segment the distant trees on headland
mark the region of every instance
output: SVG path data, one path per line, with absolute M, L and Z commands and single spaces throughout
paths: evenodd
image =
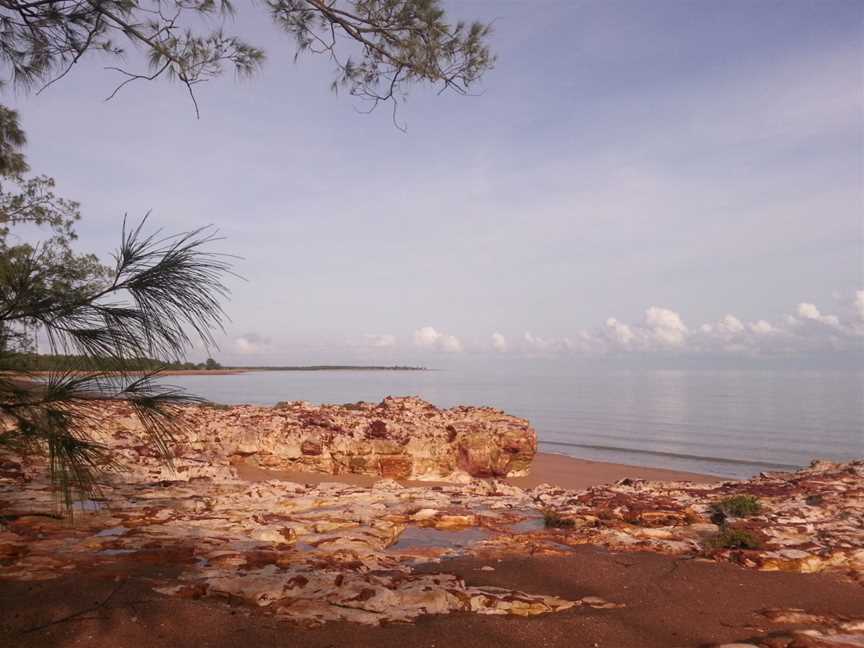
M 32 353 L 17 353 L 6 355 L 3 359 L 3 370 L 18 372 L 63 371 L 87 370 L 92 366 L 89 357 L 81 355 L 40 354 Z M 133 371 L 147 372 L 161 370 L 215 370 L 223 368 L 221 364 L 209 357 L 206 362 L 197 363 L 178 361 L 163 362 L 152 358 L 136 358 L 128 359 L 107 358 L 100 360 L 100 371 Z

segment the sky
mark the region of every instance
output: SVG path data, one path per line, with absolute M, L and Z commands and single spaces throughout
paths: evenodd
M 828 366 L 864 360 L 864 4 L 858 1 L 794 2 L 487 2 L 477 0 L 445 5 L 457 17 L 494 22 L 492 46 L 499 60 L 473 96 L 438 95 L 429 88 L 416 87 L 397 113 L 407 132 L 394 128 L 389 107 L 361 115 L 356 99 L 330 92 L 333 64 L 310 53 L 295 61 L 292 40 L 272 26 L 259 6 L 243 5 L 231 29 L 268 51 L 263 71 L 248 81 L 226 76 L 198 87 L 199 120 L 182 86 L 161 82 L 131 84 L 106 103 L 118 79 L 95 54 L 41 95 L 6 92 L 1 101 L 18 108 L 30 141 L 26 152 L 34 170 L 56 177 L 60 194 L 82 202 L 79 247 L 107 260 L 118 242 L 124 214 L 171 233 L 211 224 L 224 236 L 213 248 L 239 256 L 225 309 L 230 320 L 211 354 L 224 364 L 392 363 L 442 367 L 503 361 L 645 361 L 740 364 L 794 358 Z M 201 360 L 208 350 L 194 349 L 189 356 Z

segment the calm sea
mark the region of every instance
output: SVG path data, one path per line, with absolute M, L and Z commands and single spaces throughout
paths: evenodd
M 529 420 L 538 431 L 542 450 L 591 459 L 684 470 L 734 477 L 748 477 L 761 471 L 806 465 L 815 457 L 839 460 L 864 457 L 864 372 L 838 371 L 756 371 L 632 370 L 549 375 L 526 373 L 451 371 L 417 372 L 373 371 L 261 372 L 221 376 L 176 376 L 165 380 L 216 402 L 270 404 L 285 400 L 305 400 L 317 403 L 376 402 L 388 395 L 417 395 L 443 408 L 458 404 L 491 405 Z

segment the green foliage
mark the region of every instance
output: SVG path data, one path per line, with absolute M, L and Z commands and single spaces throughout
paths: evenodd
M 78 205 L 29 188 L 54 186 L 50 178 L 23 179 L 27 165 L 19 149 L 25 140 L 13 111 L 0 112 L 0 136 L 8 132 L 11 139 L 0 144 L 4 174 L 0 180 L 0 415 L 6 425 L 0 435 L 0 452 L 46 456 L 52 478 L 69 507 L 75 492 L 90 492 L 98 486 L 104 472 L 118 468 L 109 451 L 90 437 L 90 423 L 105 399 L 125 401 L 142 422 L 154 445 L 167 459 L 179 405 L 200 400 L 157 381 L 158 366 L 181 362 L 194 337 L 212 346 L 212 330 L 220 328 L 223 315 L 218 299 L 227 293 L 220 279 L 230 269 L 226 258 L 203 250 L 214 238 L 206 229 L 174 236 L 145 235 L 142 225 L 129 229 L 124 226 L 112 268 L 103 267 L 93 255 L 78 255 L 71 250 Z M 50 238 L 33 244 L 22 241 L 23 231 L 12 242 L 11 229 L 25 224 L 51 230 Z M 26 381 L 27 372 L 44 362 L 49 364 L 48 377 Z M 43 339 L 52 353 L 46 358 L 32 353 L 37 335 Z
M 747 549 L 749 550 L 761 548 L 762 543 L 758 537 L 749 531 L 726 526 L 720 532 L 705 541 L 705 548 L 709 550 L 728 549 Z
M 90 358 L 83 355 L 44 354 L 28 353 L 10 353 L 3 354 L 3 366 L 6 371 L 21 372 L 80 371 L 87 371 L 90 366 Z M 209 367 L 204 363 L 197 363 L 182 361 L 174 361 L 166 362 L 151 358 L 124 358 L 120 359 L 108 357 L 100 360 L 101 370 L 113 372 L 179 371 L 192 370 L 215 369 L 223 368 L 220 364 L 214 361 L 215 365 Z
M 103 0 L 83 3 L 75 0 L 1 0 L 0 5 L 0 66 L 5 68 L 7 80 L 24 87 L 51 83 L 66 75 L 85 53 L 94 52 L 122 61 L 126 45 L 144 53 L 147 70 L 129 70 L 122 67 L 110 67 L 121 79 L 113 94 L 130 82 L 164 77 L 184 83 L 194 101 L 193 86 L 218 75 L 228 66 L 238 75 L 252 75 L 262 65 L 266 53 L 236 36 L 225 33 L 223 26 L 235 11 L 229 0 Z M 440 0 L 266 0 L 265 5 L 274 23 L 294 39 L 298 53 L 307 52 L 326 55 L 338 69 L 332 88 L 346 87 L 351 94 L 376 103 L 403 97 L 405 84 L 425 82 L 464 94 L 495 62 L 488 48 L 489 24 L 448 22 Z M 214 21 L 221 26 L 210 29 Z
M 0 177 L 15 177 L 30 171 L 21 150 L 26 143 L 26 135 L 19 125 L 17 112 L 4 106 L 0 106 Z
M 758 498 L 752 495 L 741 494 L 741 495 L 730 496 L 712 504 L 712 510 L 732 517 L 736 517 L 740 518 L 754 516 L 760 513 L 762 506 Z
M 548 528 L 571 528 L 575 526 L 575 521 L 570 518 L 566 518 L 562 516 L 557 512 L 552 509 L 547 509 L 543 511 L 544 526 Z

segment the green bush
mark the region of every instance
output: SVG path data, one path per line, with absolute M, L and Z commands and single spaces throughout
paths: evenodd
M 575 525 L 575 521 L 572 519 L 563 517 L 557 512 L 547 508 L 543 513 L 544 525 L 548 528 L 571 528 Z
M 746 495 L 742 494 L 728 497 L 716 502 L 712 506 L 712 510 L 717 513 L 722 513 L 729 516 L 736 517 L 747 517 L 759 514 L 762 510 L 762 506 L 758 498 L 752 495 Z
M 710 550 L 715 549 L 757 549 L 761 547 L 762 543 L 760 539 L 751 532 L 741 529 L 726 527 L 717 534 L 709 538 L 705 542 L 705 547 Z

